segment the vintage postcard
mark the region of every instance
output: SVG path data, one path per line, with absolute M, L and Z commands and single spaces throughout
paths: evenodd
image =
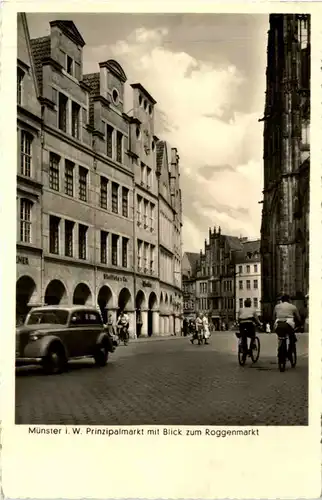
M 1 92 L 1 147 L 3 179 L 1 184 L 2 356 L 2 487 L 5 498 L 318 498 L 321 491 L 321 260 L 322 8 L 312 2 L 255 3 L 33 2 L 7 2 L 2 9 Z

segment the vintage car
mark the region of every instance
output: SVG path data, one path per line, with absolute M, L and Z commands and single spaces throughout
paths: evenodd
M 16 366 L 30 364 L 41 364 L 46 373 L 59 373 L 65 370 L 69 360 L 86 357 L 93 357 L 97 366 L 102 367 L 106 365 L 109 353 L 115 350 L 113 346 L 99 311 L 93 307 L 81 306 L 72 306 L 68 307 L 58 306 L 45 306 L 32 309 L 27 316 L 24 324 L 16 329 Z

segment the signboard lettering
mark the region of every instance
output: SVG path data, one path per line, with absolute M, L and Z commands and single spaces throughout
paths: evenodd
M 21 256 L 17 255 L 16 258 L 16 264 L 29 265 L 29 261 L 28 257 Z
M 125 276 L 121 276 L 105 273 L 103 275 L 104 280 L 109 280 L 123 282 L 127 282 L 127 278 Z

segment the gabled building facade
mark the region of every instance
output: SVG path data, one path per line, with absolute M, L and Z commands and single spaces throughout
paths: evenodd
M 132 336 L 178 333 L 181 329 L 181 193 L 179 183 L 179 158 L 175 150 L 158 171 L 156 155 L 158 139 L 154 134 L 154 107 L 156 102 L 141 84 L 133 84 L 133 109 L 127 113 L 123 105 L 127 77 L 118 62 L 111 59 L 98 63 L 97 73 L 84 74 L 83 65 L 84 40 L 72 21 L 51 21 L 49 36 L 30 40 L 26 16 L 18 14 L 17 109 L 18 156 L 17 221 L 17 316 L 25 316 L 33 304 L 94 304 L 99 307 L 105 321 L 110 313 L 115 320 L 121 310 L 126 310 L 130 318 L 130 332 Z M 173 237 L 169 250 L 173 258 L 173 273 L 165 281 L 160 260 L 159 178 L 165 168 L 168 176 L 166 201 Z M 167 322 L 160 318 L 165 290 L 167 286 L 168 307 L 166 311 Z
M 36 69 L 33 61 L 26 15 L 19 12 L 17 19 L 17 144 L 17 222 L 16 230 L 17 248 L 16 262 L 17 271 L 16 293 L 17 297 L 16 304 L 16 313 L 17 321 L 21 322 L 31 307 L 42 303 L 42 276 L 41 272 L 43 259 L 42 240 L 42 224 L 41 220 L 42 206 L 43 185 L 41 164 L 42 160 L 42 112 L 40 103 L 38 99 L 39 95 L 38 83 L 36 77 Z
M 266 98 L 264 118 L 264 192 L 261 234 L 263 316 L 265 321 L 271 321 L 273 309 L 279 295 L 283 293 L 289 294 L 302 313 L 305 314 L 305 298 L 309 288 L 309 181 L 310 157 L 310 15 L 288 14 L 270 14 L 270 26 L 268 34 L 266 85 Z
M 239 311 L 244 308 L 244 303 L 246 299 L 250 299 L 252 307 L 254 307 L 259 317 L 262 315 L 261 306 L 261 279 L 260 244 L 260 240 L 250 241 L 246 239 L 242 244 L 242 250 L 237 251 L 235 255 L 235 271 L 236 281 L 235 285 L 236 293 L 236 303 L 235 307 L 237 320 Z

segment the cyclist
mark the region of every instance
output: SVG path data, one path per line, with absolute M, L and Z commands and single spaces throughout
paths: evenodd
M 302 323 L 300 315 L 298 310 L 295 305 L 291 304 L 289 295 L 286 294 L 281 297 L 281 302 L 276 305 L 274 311 L 273 315 L 274 323 L 274 329 L 276 334 L 282 337 L 285 336 L 289 336 L 292 341 L 296 342 L 297 340 L 295 333 L 295 328 Z
M 247 342 L 247 338 L 250 337 L 250 344 L 249 348 L 251 351 L 254 347 L 254 341 L 256 333 L 255 326 L 256 325 L 262 328 L 262 324 L 259 319 L 256 310 L 251 305 L 251 299 L 247 298 L 244 302 L 244 308 L 239 310 L 238 317 L 238 321 L 240 333 L 242 340 L 244 346 L 245 341 L 248 350 Z
M 117 326 L 119 329 L 119 336 L 121 333 L 121 337 L 124 341 L 125 339 L 125 332 L 127 337 L 129 325 L 129 318 L 127 314 L 123 311 L 122 311 L 119 317 L 117 322 Z

